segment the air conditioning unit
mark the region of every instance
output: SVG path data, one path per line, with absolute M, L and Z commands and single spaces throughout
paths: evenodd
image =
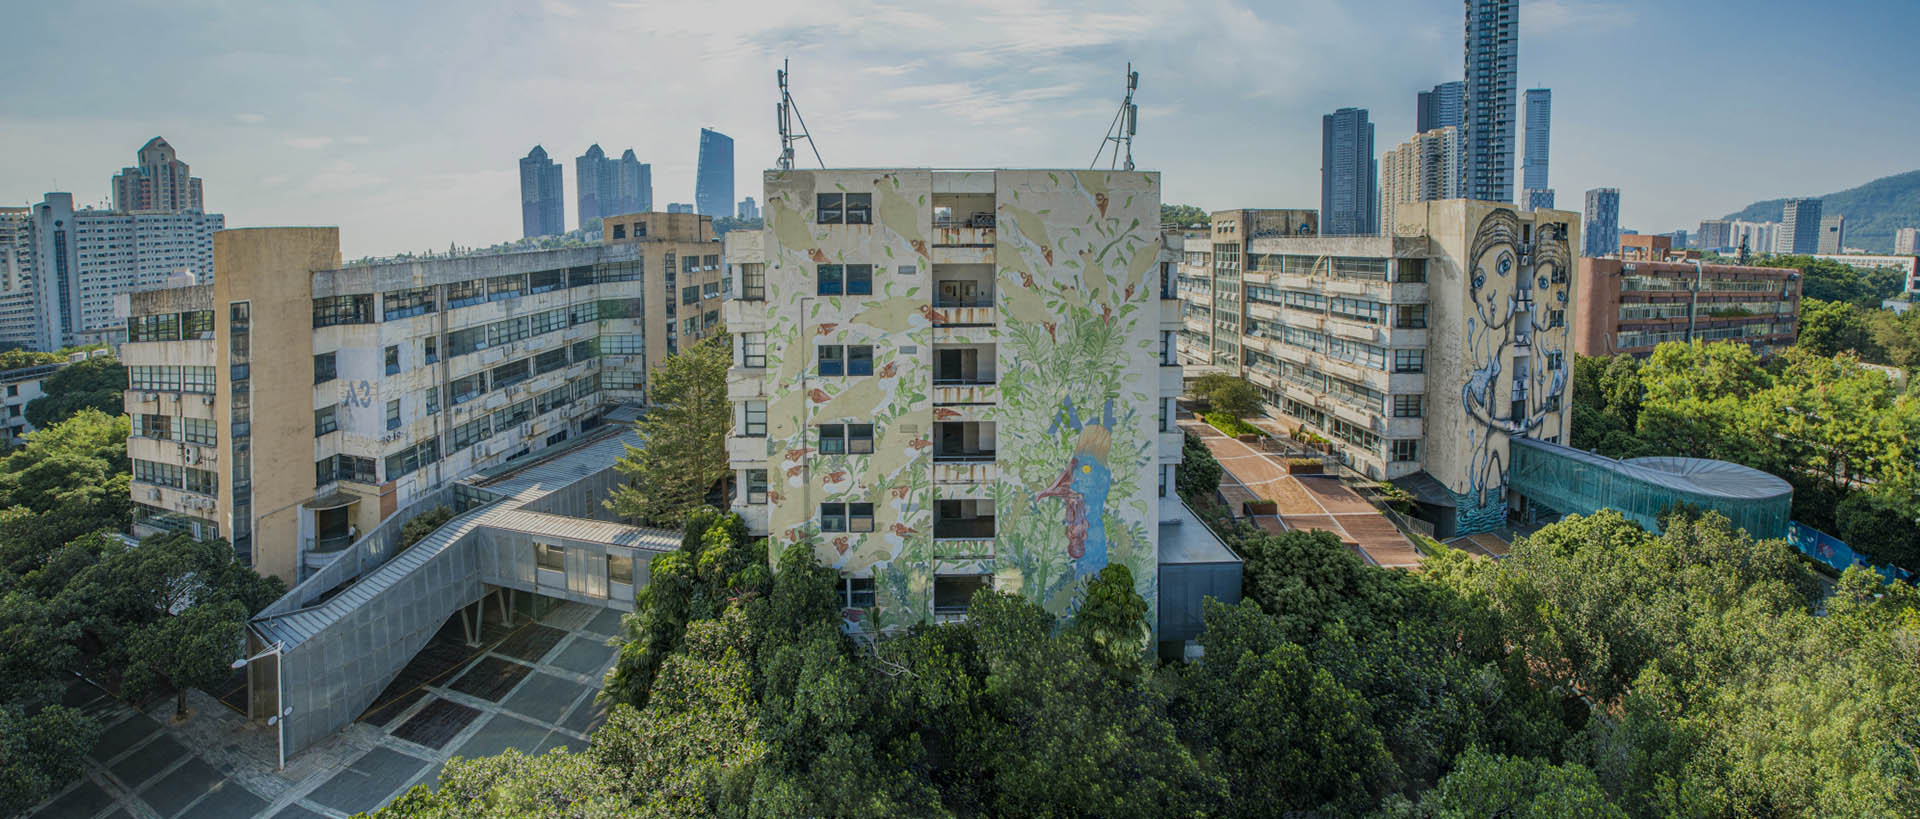
M 199 451 L 195 448 L 182 446 L 182 459 L 185 464 L 192 465 L 196 465 L 200 462 Z
M 148 392 L 143 394 L 142 400 L 145 402 L 158 402 L 160 397 L 159 393 L 155 392 Z
M 215 396 L 211 394 L 206 394 L 201 396 L 201 402 L 205 405 L 209 406 L 213 405 Z
M 149 500 L 158 501 L 161 499 L 162 495 L 161 491 L 156 488 L 149 489 L 149 495 L 148 493 Z
M 520 433 L 523 438 L 533 435 L 533 423 L 523 423 L 520 428 Z

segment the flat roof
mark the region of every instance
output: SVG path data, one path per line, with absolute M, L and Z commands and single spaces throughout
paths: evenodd
M 1170 497 L 1162 502 L 1172 505 L 1176 513 L 1172 520 L 1159 522 L 1159 565 L 1179 564 L 1242 563 L 1241 558 L 1236 554 L 1180 500 Z

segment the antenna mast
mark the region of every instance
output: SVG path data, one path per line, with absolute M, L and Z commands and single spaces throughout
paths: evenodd
M 776 167 L 781 170 L 793 170 L 794 143 L 805 139 L 821 167 L 825 167 L 816 146 L 807 131 L 804 120 L 790 93 L 788 60 L 783 59 L 783 65 L 776 73 L 781 99 L 777 105 L 776 120 L 782 143 L 782 151 Z M 794 126 L 796 121 L 800 129 L 796 133 Z
M 1100 156 L 1107 151 L 1107 143 L 1113 143 L 1113 154 L 1109 169 L 1119 166 L 1124 157 L 1124 170 L 1131 171 L 1135 168 L 1131 152 L 1133 138 L 1137 131 L 1137 105 L 1133 103 L 1134 94 L 1137 89 L 1139 73 L 1132 69 L 1130 61 L 1127 67 L 1126 92 L 1121 105 L 1090 165 L 1090 169 L 1096 167 Z

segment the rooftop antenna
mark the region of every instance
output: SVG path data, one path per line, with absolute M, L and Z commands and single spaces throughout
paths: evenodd
M 1113 153 L 1110 163 L 1110 169 L 1117 167 L 1124 156 L 1124 171 L 1134 171 L 1134 164 L 1131 152 L 1133 138 L 1137 131 L 1137 107 L 1132 100 L 1137 89 L 1139 73 L 1132 70 L 1130 61 L 1127 67 L 1126 92 L 1122 102 L 1090 166 L 1095 168 L 1101 155 L 1106 152 L 1108 143 L 1113 143 Z
M 776 73 L 781 99 L 777 105 L 776 118 L 782 144 L 782 152 L 776 166 L 781 170 L 793 170 L 794 143 L 805 139 L 820 165 L 824 169 L 824 162 L 808 132 L 802 115 L 790 92 L 788 60 L 783 59 L 783 65 Z M 800 129 L 796 132 L 793 127 L 796 121 Z

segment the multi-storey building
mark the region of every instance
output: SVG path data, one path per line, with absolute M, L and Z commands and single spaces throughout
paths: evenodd
M 657 341 L 648 345 L 647 372 L 660 365 L 666 356 L 679 352 L 680 347 L 718 331 L 722 319 L 721 300 L 730 287 L 724 276 L 721 249 L 712 225 L 712 217 L 692 214 L 638 213 L 605 217 L 602 229 L 602 242 L 615 245 L 635 245 L 646 270 L 658 272 L 646 282 L 642 326 L 645 337 Z M 636 370 L 631 377 L 641 379 L 645 375 Z
M 1462 195 L 1472 199 L 1499 202 L 1513 202 L 1513 183 L 1517 81 L 1518 0 L 1465 0 L 1465 82 L 1462 119 L 1467 188 Z
M 191 176 L 188 164 L 178 159 L 174 148 L 161 137 L 155 136 L 136 153 L 137 166 L 125 168 L 111 179 L 113 209 L 120 212 L 204 210 L 202 179 Z
M 1182 363 L 1217 365 L 1230 371 L 1240 367 L 1246 298 L 1241 281 L 1249 244 L 1255 238 L 1318 236 L 1318 213 L 1311 209 L 1238 209 L 1212 213 L 1209 230 L 1188 232 L 1184 240 L 1178 286 L 1183 300 L 1180 348 Z M 1199 280 L 1201 301 L 1185 301 Z
M 1586 191 L 1584 232 L 1586 244 L 1581 255 L 1590 256 L 1603 256 L 1614 252 L 1618 247 L 1622 233 L 1619 224 L 1619 192 L 1617 188 L 1597 188 Z
M 131 377 L 124 404 L 134 423 L 127 450 L 132 461 L 135 534 L 178 528 L 230 539 L 240 560 L 291 582 L 332 560 L 361 533 L 451 481 L 564 440 L 600 423 L 604 405 L 637 399 L 647 351 L 639 320 L 646 271 L 637 245 L 604 245 L 515 253 L 387 260 L 342 267 L 336 228 L 261 228 L 223 231 L 215 236 L 213 282 L 131 293 L 124 308 L 129 340 L 120 350 Z
M 1814 258 L 1842 263 L 1858 268 L 1880 269 L 1896 271 L 1901 274 L 1904 284 L 1903 289 L 1908 296 L 1920 295 L 1920 256 L 1905 254 L 1884 255 L 1873 254 L 1840 253 L 1830 254 L 1813 254 Z
M 1895 233 L 1894 246 L 1894 253 L 1898 255 L 1912 255 L 1920 252 L 1920 228 L 1909 227 L 1897 229 Z
M 1738 247 L 1738 243 L 1732 241 L 1732 221 L 1723 219 L 1701 221 L 1696 234 L 1698 247 L 1703 250 L 1720 250 Z
M 520 182 L 520 197 L 522 204 L 523 238 L 565 234 L 563 172 L 559 163 L 550 159 L 542 146 L 536 145 L 527 156 L 519 160 Z
M 1843 215 L 1836 214 L 1822 217 L 1820 221 L 1820 233 L 1817 245 L 1816 252 L 1826 254 L 1838 254 L 1847 252 L 1845 244 L 1845 219 Z
M 1460 80 L 1436 85 L 1432 90 L 1417 93 L 1416 119 L 1416 134 L 1446 127 L 1459 127 L 1462 123 L 1462 111 L 1465 83 Z
M 1554 208 L 1554 196 L 1549 177 L 1551 106 L 1551 89 L 1538 88 L 1525 91 L 1525 121 L 1524 158 L 1522 172 L 1522 185 L 1525 206 L 1530 210 Z
M 1369 235 L 1379 231 L 1378 173 L 1373 151 L 1374 128 L 1365 109 L 1343 108 L 1323 117 L 1323 146 L 1321 192 L 1320 228 L 1325 235 Z
M 696 213 L 713 217 L 725 217 L 731 214 L 735 200 L 733 141 L 731 137 L 709 128 L 702 128 L 700 133 L 695 198 Z
M 12 266 L 21 272 L 10 276 L 9 288 L 0 292 L 0 345 L 50 351 L 80 343 L 115 325 L 114 298 L 135 288 L 158 286 L 177 273 L 190 272 L 203 276 L 211 274 L 214 233 L 224 227 L 224 216 L 194 210 L 123 212 L 74 208 L 71 193 L 50 193 L 22 219 L 12 219 Z
M 864 628 L 889 628 L 962 612 L 973 591 L 988 585 L 1027 596 L 1057 614 L 1072 611 L 1090 576 L 1111 562 L 1128 566 L 1143 597 L 1157 603 L 1156 564 L 1165 522 L 1180 519 L 1172 479 L 1182 443 L 1171 410 L 1182 381 L 1173 350 L 1178 301 L 1162 297 L 1175 260 L 1160 250 L 1158 173 L 1073 170 L 897 170 L 768 171 L 764 180 L 765 230 L 727 233 L 727 260 L 736 270 L 737 296 L 726 308 L 737 351 L 728 391 L 737 408 L 729 454 L 741 488 L 733 507 L 776 546 L 805 541 L 844 576 L 848 618 Z
M 1702 263 L 1692 254 L 1674 251 L 1667 236 L 1624 237 L 1616 255 L 1582 258 L 1574 302 L 1578 311 L 1574 349 L 1579 355 L 1650 354 L 1658 344 L 1670 341 L 1735 341 L 1749 344 L 1758 355 L 1769 356 L 1791 345 L 1796 338 L 1801 280 L 1797 270 Z
M 1571 364 L 1574 261 L 1579 215 L 1562 211 L 1517 212 L 1508 205 L 1454 199 L 1401 205 L 1393 237 L 1279 237 L 1254 239 L 1245 248 L 1246 267 L 1224 285 L 1245 295 L 1236 338 L 1239 361 L 1215 360 L 1259 387 L 1272 417 L 1327 439 L 1349 467 L 1372 478 L 1400 480 L 1422 499 L 1422 510 L 1442 536 L 1488 530 L 1505 520 L 1506 441 L 1519 435 L 1565 442 Z M 1200 290 L 1186 281 L 1192 266 L 1181 267 L 1181 293 Z M 1217 259 L 1213 285 L 1215 298 L 1223 285 Z
M 1381 161 L 1379 232 L 1392 234 L 1394 209 L 1398 204 L 1455 198 L 1459 182 L 1457 161 L 1459 156 L 1458 129 L 1449 126 L 1418 134 L 1385 154 Z
M 755 201 L 754 197 L 749 196 L 742 199 L 738 204 L 736 215 L 737 218 L 743 220 L 752 220 L 760 218 L 760 211 L 758 206 Z
M 610 158 L 595 144 L 576 160 L 577 215 L 581 229 L 591 222 L 608 216 L 651 211 L 651 180 L 650 165 L 639 162 L 633 150 L 628 148 L 618 159 Z
M 1733 220 L 1728 222 L 1728 248 L 1736 250 L 1744 246 L 1750 253 L 1764 254 L 1790 251 L 1780 249 L 1781 225 L 1777 222 L 1754 222 L 1739 220 Z
M 1823 200 L 1816 198 L 1787 199 L 1783 206 L 1783 215 L 1775 245 L 1775 252 L 1806 255 L 1819 252 L 1821 238 L 1822 208 Z

